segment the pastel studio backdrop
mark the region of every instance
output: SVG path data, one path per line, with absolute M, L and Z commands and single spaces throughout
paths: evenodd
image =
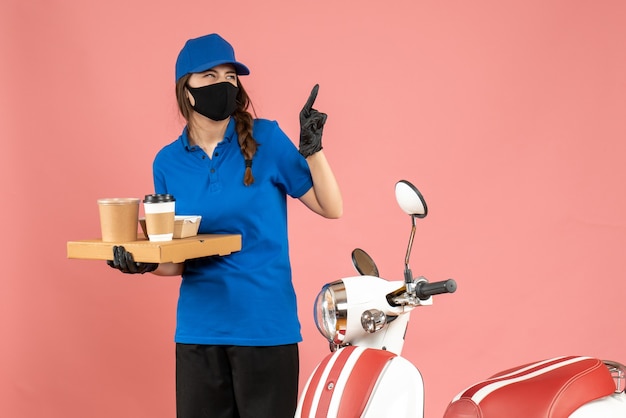
M 244 1 L 236 2 L 117 0 L 104 2 L 3 0 L 0 6 L 0 132 L 2 136 L 0 162 L 3 275 L 0 284 L 0 416 L 20 418 L 174 417 L 174 328 L 178 278 L 122 275 L 101 262 L 66 260 L 66 241 L 99 236 L 96 198 L 139 196 L 152 191 L 151 162 L 156 151 L 176 138 L 182 126 L 173 97 L 174 59 L 187 38 L 218 31 L 235 46 L 238 58 L 253 70 L 244 80 L 259 116 L 278 120 L 285 131 L 297 142 L 299 112 L 315 82 L 321 87 L 315 107 L 329 114 L 323 145 L 345 195 L 345 216 L 333 221 L 316 217 L 296 201 L 290 202 L 290 243 L 304 339 L 301 348 L 301 385 L 327 351 L 327 343 L 317 334 L 311 314 L 314 297 L 325 282 L 353 274 L 349 253 L 357 245 L 377 259 L 382 276 L 400 280 L 411 220 L 395 205 L 393 190 L 398 179 L 411 180 L 428 200 L 429 216 L 419 221 L 411 268 L 432 280 L 456 278 L 459 290 L 412 314 L 404 355 L 421 368 L 426 384 L 426 417 L 440 417 L 450 398 L 472 382 L 514 365 L 558 355 L 581 354 L 626 361 L 626 337 L 623 332 L 626 261 L 626 163 L 626 54 L 626 3 L 620 0 L 434 1 Z

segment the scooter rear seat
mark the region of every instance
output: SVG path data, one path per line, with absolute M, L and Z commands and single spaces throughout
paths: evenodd
M 560 418 L 567 417 L 582 405 L 591 401 L 615 393 L 615 383 L 610 372 L 601 360 L 589 357 L 569 356 L 550 359 L 503 371 L 486 380 L 477 383 L 460 393 L 452 400 L 444 414 L 444 418 Z

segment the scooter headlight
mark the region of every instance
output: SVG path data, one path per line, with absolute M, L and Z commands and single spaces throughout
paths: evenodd
M 326 285 L 322 288 L 315 301 L 314 314 L 316 325 L 320 333 L 330 342 L 336 344 L 341 344 L 345 337 L 347 321 L 347 297 L 344 282 L 338 281 Z

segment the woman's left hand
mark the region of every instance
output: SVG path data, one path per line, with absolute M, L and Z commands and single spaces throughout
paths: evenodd
M 313 88 L 310 95 L 299 116 L 300 122 L 300 137 L 299 150 L 302 155 L 306 158 L 322 149 L 322 138 L 323 128 L 327 118 L 327 115 L 318 111 L 312 107 L 318 93 L 319 87 L 317 83 Z
M 113 260 L 107 260 L 107 264 L 111 267 L 118 270 L 126 274 L 142 274 L 155 271 L 159 265 L 158 263 L 151 263 L 135 262 L 132 253 L 128 252 L 123 246 L 113 246 Z

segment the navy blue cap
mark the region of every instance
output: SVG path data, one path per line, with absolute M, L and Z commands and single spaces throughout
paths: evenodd
M 235 68 L 237 75 L 246 75 L 250 74 L 249 69 L 242 63 L 236 61 L 233 47 L 227 41 L 217 34 L 211 34 L 188 40 L 179 54 L 176 63 L 176 82 L 186 74 L 206 71 L 216 66 L 224 64 L 232 64 Z

